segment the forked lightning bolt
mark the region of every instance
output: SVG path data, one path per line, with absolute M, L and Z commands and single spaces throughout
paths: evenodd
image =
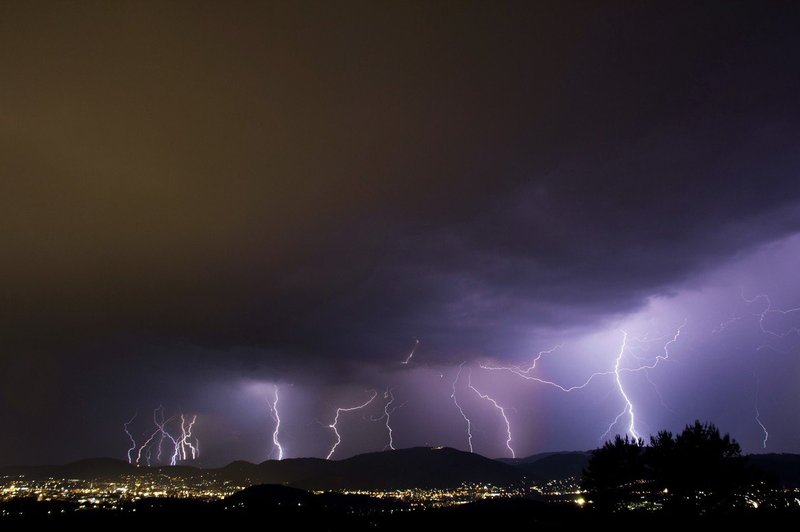
M 471 369 L 468 372 L 468 387 L 474 391 L 479 397 L 490 402 L 500 413 L 505 423 L 507 436 L 506 442 L 506 446 L 509 450 L 512 458 L 515 458 L 515 452 L 511 445 L 512 439 L 510 423 L 504 408 L 497 403 L 494 399 L 487 395 L 482 393 L 473 386 L 471 382 Z
M 471 421 L 465 413 L 458 401 L 456 395 L 456 386 L 459 380 L 465 362 L 462 362 L 459 367 L 456 377 L 452 384 L 452 391 L 451 398 L 456 407 L 465 421 L 467 426 L 467 430 L 468 444 L 470 452 L 474 452 L 472 441 L 473 436 L 471 430 Z
M 629 414 L 629 419 L 628 432 L 634 440 L 638 440 L 639 436 L 635 429 L 635 420 L 634 407 L 625 390 L 620 379 L 620 374 L 621 370 L 620 365 L 627 345 L 628 333 L 622 330 L 623 336 L 622 343 L 615 362 L 614 372 L 616 385 L 619 392 L 625 403 L 623 410 L 615 418 L 601 437 L 603 441 L 605 438 L 624 415 Z
M 398 409 L 403 407 L 406 403 L 400 405 L 395 407 L 391 407 L 395 400 L 395 398 L 391 389 L 388 387 L 384 393 L 383 398 L 388 400 L 384 406 L 384 411 L 383 415 L 377 418 L 370 418 L 375 421 L 385 420 L 385 426 L 387 430 L 388 438 L 388 442 L 384 449 L 388 448 L 391 450 L 395 450 L 393 436 L 393 429 L 391 426 L 391 415 Z
M 274 386 L 274 401 L 271 403 L 267 402 L 270 409 L 270 414 L 275 424 L 272 435 L 273 449 L 273 453 L 277 450 L 277 460 L 283 460 L 283 448 L 279 441 L 279 437 L 281 422 L 277 406 L 278 406 L 279 396 L 279 389 L 277 385 Z
M 154 446 L 156 450 L 156 461 L 161 462 L 165 440 L 169 440 L 172 444 L 172 453 L 170 457 L 169 465 L 175 465 L 180 461 L 184 461 L 188 459 L 196 459 L 199 455 L 199 441 L 192 433 L 197 418 L 196 414 L 188 423 L 183 413 L 180 417 L 180 436 L 176 438 L 168 431 L 167 426 L 177 418 L 173 416 L 169 418 L 165 418 L 165 408 L 161 405 L 153 411 L 153 423 L 156 428 L 138 449 L 136 453 L 135 464 L 141 464 L 144 457 L 145 463 L 150 466 Z M 127 428 L 134 421 L 135 415 L 125 426 L 125 430 L 134 446 L 128 451 L 129 461 L 133 463 L 132 453 L 136 449 L 134 439 Z
M 128 422 L 124 423 L 124 431 L 130 440 L 131 446 L 127 452 L 128 464 L 132 463 L 132 452 L 136 450 L 136 442 L 132 434 L 130 433 L 129 428 L 130 424 L 135 420 L 138 414 L 138 410 L 134 415 Z
M 577 385 L 567 386 L 531 374 L 536 368 L 538 361 L 545 355 L 550 354 L 563 346 L 558 345 L 548 350 L 540 351 L 529 367 L 525 368 L 518 366 L 490 366 L 482 364 L 479 366 L 481 369 L 495 371 L 507 371 L 517 375 L 525 379 L 554 387 L 564 392 L 570 392 L 584 388 L 590 384 L 592 380 L 599 376 L 612 375 L 613 371 L 597 372 L 593 373 L 582 383 Z
M 540 351 L 529 367 L 513 366 L 498 366 L 480 365 L 481 369 L 496 371 L 506 371 L 528 380 L 554 387 L 561 391 L 568 393 L 585 388 L 595 379 L 602 376 L 612 376 L 616 388 L 625 403 L 623 410 L 617 415 L 600 438 L 605 438 L 617 423 L 625 416 L 629 417 L 628 428 L 626 432 L 636 439 L 640 438 L 635 423 L 634 405 L 623 384 L 621 377 L 622 373 L 633 373 L 644 372 L 646 378 L 653 386 L 663 405 L 668 409 L 660 393 L 649 376 L 648 370 L 654 369 L 670 358 L 670 349 L 679 339 L 688 320 L 684 320 L 675 333 L 663 346 L 663 353 L 632 367 L 623 367 L 623 360 L 628 349 L 628 333 L 623 331 L 622 344 L 614 360 L 613 370 L 592 373 L 580 384 L 567 386 L 546 378 L 536 375 L 537 364 L 543 357 L 556 351 L 561 345 L 556 346 L 548 350 Z M 640 340 L 645 343 L 651 340 Z
M 138 450 L 136 462 L 138 465 L 142 458 L 142 454 L 145 449 L 147 449 L 146 458 L 146 462 L 149 467 L 151 464 L 150 460 L 151 454 L 150 446 L 157 435 L 162 434 L 161 440 L 159 440 L 159 450 L 163 439 L 164 424 L 163 417 L 163 406 L 160 406 L 154 410 L 153 417 L 153 421 L 156 427 L 155 431 L 150 436 Z M 159 423 L 158 417 L 159 411 L 161 414 L 161 422 Z M 160 460 L 160 449 L 158 457 Z
M 778 314 L 785 316 L 796 313 L 800 314 L 800 307 L 784 310 L 773 308 L 771 300 L 766 294 L 761 294 L 749 299 L 745 298 L 743 294 L 742 297 L 748 304 L 754 303 L 758 300 L 763 300 L 766 304 L 765 308 L 758 314 L 759 322 L 759 326 L 762 332 L 767 335 L 776 338 L 781 339 L 793 334 L 800 336 L 800 328 L 793 326 L 782 332 L 777 332 L 766 327 L 764 322 L 770 314 Z
M 187 424 L 185 417 L 182 413 L 181 415 L 181 437 L 176 442 L 174 452 L 171 459 L 170 465 L 176 465 L 178 461 L 182 460 L 184 461 L 188 459 L 187 448 L 188 448 L 191 455 L 191 459 L 196 459 L 198 454 L 198 442 L 192 443 L 192 430 L 198 416 L 193 416 L 191 421 Z
M 800 336 L 800 329 L 796 326 L 792 326 L 781 332 L 773 330 L 765 324 L 768 316 L 777 314 L 783 316 L 793 315 L 796 313 L 800 316 L 800 307 L 785 309 L 786 310 L 774 308 L 771 300 L 767 294 L 759 294 L 751 298 L 746 297 L 743 289 L 741 293 L 741 298 L 746 304 L 750 305 L 762 300 L 765 304 L 764 308 L 759 312 L 750 314 L 750 316 L 758 318 L 759 328 L 764 335 L 777 339 L 783 339 L 793 334 Z M 718 328 L 711 331 L 715 334 L 720 333 L 729 328 L 730 325 L 738 321 L 742 320 L 747 316 L 735 315 L 720 324 Z M 759 349 L 770 346 L 762 345 Z
M 344 412 L 349 412 L 362 409 L 369 405 L 377 397 L 378 393 L 377 391 L 373 390 L 370 398 L 362 404 L 353 407 L 345 408 L 337 408 L 333 423 L 327 426 L 332 429 L 336 438 L 336 442 L 334 443 L 326 457 L 326 459 L 331 459 L 336 449 L 341 442 L 341 436 L 337 428 L 340 414 Z
M 785 309 L 774 308 L 770 297 L 765 294 L 758 294 L 751 298 L 746 297 L 743 288 L 740 297 L 748 306 L 762 301 L 764 305 L 760 311 L 749 315 L 756 318 L 761 332 L 766 340 L 755 350 L 770 349 L 780 353 L 788 354 L 774 344 L 768 343 L 768 339 L 782 340 L 792 335 L 800 336 L 800 328 L 792 325 L 782 331 L 777 331 L 767 325 L 766 321 L 770 315 L 791 316 L 796 315 L 800 316 L 800 307 Z M 769 437 L 769 433 L 761 419 L 759 407 L 759 389 L 758 380 L 756 377 L 755 421 L 763 433 L 762 447 L 766 448 Z M 729 328 L 731 324 L 744 319 L 747 316 L 736 315 L 721 323 L 718 328 L 712 331 L 713 334 L 720 333 Z

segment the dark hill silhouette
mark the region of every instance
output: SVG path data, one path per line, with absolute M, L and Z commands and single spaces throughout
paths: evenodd
M 749 455 L 747 458 L 749 465 L 768 473 L 775 475 L 780 483 L 789 488 L 800 488 L 800 455 L 784 453 L 781 454 L 773 453 L 763 454 Z
M 524 473 L 513 467 L 478 455 L 449 448 L 417 448 L 362 454 L 339 462 L 324 476 L 319 476 L 295 484 L 308 489 L 338 489 L 347 488 L 370 489 L 403 488 L 437 488 L 454 487 L 466 482 L 477 482 L 501 485 L 510 485 L 524 480 Z
M 373 489 L 426 487 L 443 488 L 457 486 L 464 482 L 475 482 L 507 485 L 526 480 L 550 480 L 578 476 L 587 463 L 589 452 L 543 453 L 520 459 L 513 466 L 506 461 L 493 460 L 474 454 L 451 449 L 410 448 L 393 451 L 369 453 L 338 461 L 331 461 L 315 458 L 300 458 L 256 464 L 244 461 L 236 461 L 218 469 L 201 469 L 191 466 L 163 467 L 138 467 L 121 460 L 106 458 L 87 459 L 56 466 L 10 467 L 0 468 L 0 476 L 24 476 L 34 479 L 58 478 L 91 480 L 96 479 L 117 479 L 124 476 L 141 476 L 159 474 L 189 479 L 201 476 L 231 481 L 239 485 L 275 484 L 313 490 L 349 489 Z M 762 454 L 747 457 L 751 466 L 772 473 L 787 487 L 800 487 L 800 454 Z
M 124 475 L 136 474 L 137 468 L 122 460 L 110 458 L 89 458 L 62 465 L 30 466 L 17 466 L 0 468 L 0 475 L 19 476 L 23 475 L 28 478 L 37 479 L 57 478 L 62 479 L 79 479 L 83 480 L 104 479 L 114 479 Z
M 507 458 L 498 459 L 498 461 L 514 466 L 525 472 L 530 479 L 539 480 L 558 480 L 581 475 L 583 468 L 587 465 L 592 451 L 568 451 L 566 452 L 547 452 L 534 454 L 527 457 L 511 459 Z
M 533 462 L 521 464 L 517 467 L 526 473 L 529 478 L 537 480 L 559 480 L 571 477 L 580 477 L 590 458 L 591 454 L 584 452 L 568 452 L 564 453 L 554 453 Z
M 235 462 L 217 471 L 224 478 L 242 483 L 265 484 L 279 484 L 313 490 L 354 489 L 378 489 L 424 487 L 454 487 L 466 482 L 484 482 L 502 485 L 512 484 L 524 480 L 524 472 L 515 468 L 481 456 L 448 448 L 434 449 L 420 447 L 400 450 L 362 454 L 338 462 L 313 458 L 288 459 L 280 461 L 267 461 L 257 465 L 244 462 Z
M 253 486 L 238 492 L 216 503 L 219 506 L 250 511 L 264 512 L 287 511 L 299 512 L 361 509 L 368 510 L 373 510 L 406 507 L 404 503 L 392 500 L 386 500 L 374 498 L 364 495 L 329 493 L 314 494 L 305 490 L 279 485 L 266 484 Z
M 275 506 L 294 505 L 306 503 L 314 496 L 305 490 L 280 485 L 268 484 L 262 484 L 249 487 L 226 498 L 222 502 L 223 506 L 239 505 L 245 507 L 255 507 L 262 508 Z
M 568 453 L 565 451 L 558 451 L 554 452 L 545 452 L 533 454 L 526 457 L 518 458 L 499 458 L 495 460 L 511 465 L 517 466 L 521 465 L 535 462 L 547 457 L 557 454 L 561 454 Z

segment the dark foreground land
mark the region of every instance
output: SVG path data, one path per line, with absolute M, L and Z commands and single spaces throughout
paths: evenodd
M 123 509 L 78 510 L 63 502 L 38 502 L 32 499 L 20 499 L 3 503 L 0 508 L 5 515 L 0 520 L 3 529 L 35 525 L 101 528 L 124 526 L 148 527 L 152 525 L 184 527 L 233 526 L 249 527 L 256 523 L 281 528 L 291 524 L 292 528 L 312 527 L 316 530 L 407 530 L 424 526 L 426 530 L 494 530 L 499 526 L 512 526 L 516 529 L 552 530 L 577 527 L 619 526 L 655 529 L 687 525 L 728 526 L 774 526 L 795 523 L 800 519 L 800 510 L 797 506 L 782 508 L 755 508 L 714 512 L 670 512 L 662 510 L 630 510 L 613 513 L 604 513 L 592 508 L 519 499 L 490 500 L 443 508 L 412 508 L 400 502 L 381 500 L 364 496 L 332 494 L 314 495 L 304 491 L 280 486 L 253 486 L 221 501 L 206 502 L 188 499 L 154 499 L 140 500 Z

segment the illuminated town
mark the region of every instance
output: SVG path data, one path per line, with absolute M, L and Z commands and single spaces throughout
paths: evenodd
M 28 479 L 22 476 L 7 476 L 0 479 L 0 503 L 22 500 L 69 503 L 59 512 L 95 510 L 136 511 L 135 503 L 152 499 L 191 499 L 210 502 L 224 499 L 248 487 L 226 480 L 221 480 L 211 473 L 188 478 L 159 472 L 140 476 L 125 476 L 115 480 L 46 479 L 40 480 Z M 490 484 L 466 483 L 451 489 L 423 488 L 384 490 L 338 490 L 339 494 L 367 496 L 375 499 L 401 502 L 406 510 L 459 506 L 487 499 L 529 499 L 556 504 L 567 504 L 581 507 L 587 504 L 586 492 L 581 490 L 578 478 L 571 477 L 566 479 L 535 482 L 518 486 L 495 486 Z M 658 510 L 662 505 L 644 488 L 638 494 L 641 500 L 629 504 L 628 509 Z M 782 498 L 789 506 L 800 507 L 800 489 L 785 489 Z M 746 495 L 745 500 L 750 507 L 759 508 L 759 495 Z M 0 512 L 0 517 L 9 517 L 9 510 L 3 508 Z M 311 491 L 318 496 L 329 491 Z
M 72 504 L 74 509 L 97 509 L 124 510 L 137 501 L 153 498 L 194 499 L 204 501 L 220 500 L 248 487 L 217 478 L 213 475 L 202 475 L 189 479 L 163 473 L 141 476 L 126 476 L 116 480 L 45 479 L 39 480 L 8 476 L 0 478 L 0 502 L 8 502 L 17 499 L 31 499 L 40 502 L 67 502 Z M 379 499 L 401 501 L 411 508 L 431 508 L 461 505 L 480 500 L 502 498 L 533 498 L 555 502 L 583 503 L 577 478 L 531 484 L 526 486 L 508 487 L 485 484 L 465 483 L 458 487 L 449 489 L 426 489 L 422 488 L 387 490 L 342 490 L 338 492 L 347 495 L 363 495 Z M 316 494 L 326 493 L 322 491 L 311 491 Z

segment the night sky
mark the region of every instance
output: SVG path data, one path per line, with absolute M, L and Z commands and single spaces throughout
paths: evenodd
M 800 308 L 800 241 L 800 4 L 793 2 L 552 2 L 4 2 L 0 5 L 0 464 L 61 462 L 91 456 L 127 457 L 125 421 L 138 444 L 153 433 L 152 411 L 161 404 L 168 415 L 195 415 L 201 466 L 276 458 L 269 404 L 278 385 L 283 456 L 326 456 L 335 440 L 331 425 L 337 410 L 376 399 L 363 410 L 340 414 L 338 458 L 382 449 L 389 443 L 383 409 L 390 411 L 395 447 L 446 445 L 468 450 L 466 425 L 451 395 L 471 420 L 474 451 L 491 457 L 510 456 L 501 411 L 468 387 L 468 381 L 506 410 L 515 454 L 595 448 L 607 433 L 646 435 L 702 419 L 737 437 L 746 452 L 800 452 Z M 518 372 L 481 368 L 520 366 Z

